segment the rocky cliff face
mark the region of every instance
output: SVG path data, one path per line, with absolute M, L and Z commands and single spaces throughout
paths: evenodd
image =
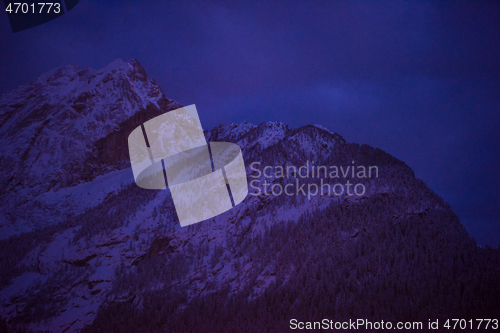
M 3 190 L 0 195 L 2 224 L 2 238 L 35 228 L 40 228 L 61 220 L 72 210 L 64 209 L 54 211 L 51 203 L 37 200 L 43 194 L 89 181 L 100 175 L 124 168 L 128 157 L 126 140 L 129 132 L 144 121 L 160 114 L 179 107 L 177 103 L 166 98 L 154 80 L 148 77 L 139 62 L 135 60 L 128 62 L 117 60 L 101 70 L 83 69 L 71 65 L 53 70 L 42 75 L 28 84 L 2 96 L 0 100 L 0 183 Z M 47 217 L 49 210 L 53 216 Z
M 130 131 L 145 120 L 179 106 L 166 98 L 137 62 L 116 61 L 101 71 L 64 67 L 41 76 L 29 84 L 1 98 L 2 182 L 10 195 L 2 197 L 3 226 L 0 247 L 1 314 L 12 327 L 21 326 L 34 330 L 105 332 L 218 331 L 287 331 L 291 317 L 305 320 L 370 318 L 397 321 L 436 318 L 483 318 L 498 313 L 500 251 L 480 248 L 471 240 L 447 204 L 418 179 L 407 165 L 379 149 L 347 143 L 341 136 L 317 125 L 295 129 L 277 121 L 254 125 L 247 123 L 221 125 L 205 133 L 208 141 L 231 141 L 242 147 L 251 193 L 244 202 L 221 216 L 181 229 L 169 191 L 144 190 L 135 186 L 128 162 L 126 139 Z M 378 166 L 378 177 L 358 177 L 347 172 L 345 177 L 301 177 L 295 173 L 278 175 L 278 167 L 311 165 L 320 166 Z M 275 187 L 345 183 L 362 183 L 366 191 L 358 195 L 325 193 L 278 195 L 270 190 Z

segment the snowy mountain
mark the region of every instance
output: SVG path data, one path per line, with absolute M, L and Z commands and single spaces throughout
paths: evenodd
M 1 181 L 4 191 L 0 197 L 2 220 L 0 248 L 0 315 L 12 327 L 59 332 L 219 332 L 288 331 L 290 318 L 305 320 L 369 318 L 375 320 L 420 320 L 426 323 L 428 318 L 492 318 L 499 310 L 500 251 L 480 248 L 468 236 L 450 207 L 424 184 L 405 163 L 374 147 L 349 143 L 336 133 L 316 124 L 293 129 L 281 122 L 225 124 L 206 132 L 207 141 L 234 142 L 242 149 L 251 193 L 240 205 L 222 215 L 188 227 L 180 228 L 169 191 L 144 190 L 135 185 L 128 160 L 127 135 L 144 121 L 180 106 L 166 97 L 137 61 L 124 62 L 119 59 L 100 71 L 69 66 L 52 71 L 0 98 Z M 297 173 L 278 175 L 279 167 L 313 165 L 346 167 L 377 166 L 377 176 L 361 178 L 349 171 L 341 178 L 301 177 Z M 264 191 L 264 182 L 276 188 L 342 183 L 348 180 L 364 185 L 363 194 L 279 195 Z
M 36 228 L 40 228 L 64 220 L 70 212 L 78 212 L 102 199 L 109 193 L 92 193 L 92 199 L 86 198 L 85 194 L 93 189 L 87 189 L 77 197 L 63 202 L 65 206 L 70 205 L 73 209 L 65 207 L 55 212 L 53 205 L 62 202 L 60 195 L 69 196 L 56 191 L 62 188 L 70 187 L 93 179 L 97 176 L 126 167 L 123 163 L 128 157 L 126 141 L 128 133 L 146 119 L 179 107 L 177 103 L 167 99 L 154 80 L 149 78 L 137 60 L 127 62 L 118 59 L 101 70 L 83 69 L 71 65 L 45 73 L 28 84 L 2 96 L 0 100 L 0 165 L 0 183 L 3 190 L 0 196 L 1 208 L 1 238 Z

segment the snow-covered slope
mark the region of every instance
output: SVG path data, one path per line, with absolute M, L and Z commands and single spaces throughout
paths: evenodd
M 61 216 L 52 211 L 49 219 L 46 204 L 51 191 L 73 186 L 99 175 L 98 164 L 115 159 L 117 149 L 124 158 L 126 147 L 119 147 L 126 134 L 122 134 L 121 142 L 115 133 L 125 132 L 134 125 L 130 121 L 134 115 L 138 121 L 180 107 L 177 103 L 167 99 L 154 80 L 148 77 L 137 60 L 126 62 L 119 59 L 100 70 L 84 69 L 71 65 L 53 70 L 1 97 L 0 104 L 0 183 L 3 190 L 0 196 L 1 208 L 0 212 L 1 220 L 0 229 L 2 238 L 37 227 L 60 221 L 72 209 L 66 209 Z M 75 203 L 78 207 L 96 202 L 82 198 Z M 99 156 L 98 149 L 105 146 L 108 156 Z M 97 197 L 107 193 L 90 194 Z M 115 162 L 114 169 L 119 168 L 120 164 Z M 103 187 L 104 191 L 115 189 Z M 108 172 L 114 168 L 107 168 Z
M 463 290 L 453 297 L 466 300 L 482 312 L 496 294 L 493 286 L 484 298 L 478 291 L 499 275 L 495 272 L 484 273 L 485 267 L 495 267 L 499 260 L 480 251 L 464 230 L 447 204 L 418 179 L 407 165 L 384 152 L 369 146 L 347 143 L 340 135 L 318 125 L 292 128 L 280 122 L 225 124 L 206 132 L 207 141 L 224 141 L 237 143 L 242 150 L 249 182 L 257 180 L 249 193 L 255 193 L 255 186 L 263 191 L 257 195 L 250 195 L 235 208 L 219 216 L 185 228 L 180 228 L 169 191 L 144 190 L 135 185 L 128 160 L 126 139 L 131 130 L 148 119 L 180 106 L 167 98 L 153 80 L 148 78 L 138 62 L 117 60 L 102 70 L 81 69 L 69 66 L 52 71 L 2 97 L 0 103 L 0 180 L 5 191 L 0 197 L 0 273 L 0 314 L 11 326 L 58 332 L 92 332 L 163 331 L 230 331 L 237 327 L 242 331 L 283 331 L 270 322 L 284 320 L 295 310 L 307 318 L 325 309 L 333 311 L 331 315 L 375 315 L 385 319 L 401 310 L 441 312 L 454 289 Z M 319 166 L 352 166 L 378 166 L 378 177 L 355 180 L 367 187 L 364 195 L 276 195 L 264 193 L 264 181 L 272 185 L 342 183 L 347 179 L 302 178 L 295 175 L 277 176 L 274 171 L 280 166 L 302 166 L 310 163 Z M 380 306 L 370 305 L 375 293 L 388 288 L 396 291 L 399 303 L 388 300 Z M 467 280 L 457 279 L 457 271 L 472 263 L 477 266 Z M 448 275 L 454 288 L 442 293 L 433 280 L 437 276 L 441 284 Z M 234 326 L 223 326 L 226 321 L 216 321 L 212 311 L 226 318 Z M 360 297 L 369 297 L 361 302 L 367 312 L 355 312 Z M 260 171 L 267 165 L 273 172 L 255 172 L 255 164 Z M 469 313 L 456 310 L 456 318 Z

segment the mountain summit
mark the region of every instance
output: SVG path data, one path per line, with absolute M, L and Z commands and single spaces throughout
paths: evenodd
M 405 163 L 374 147 L 346 142 L 341 135 L 315 124 L 294 129 L 280 122 L 225 124 L 206 132 L 207 141 L 232 142 L 241 146 L 251 192 L 241 204 L 221 215 L 188 227 L 180 228 L 169 191 L 144 190 L 135 185 L 128 160 L 127 139 L 129 132 L 150 118 L 181 106 L 166 97 L 137 61 L 124 62 L 119 59 L 100 71 L 69 66 L 53 70 L 0 98 L 1 182 L 4 191 L 1 196 L 0 287 L 1 315 L 10 327 L 59 332 L 236 332 L 289 331 L 290 319 L 320 321 L 325 318 L 337 321 L 364 318 L 374 321 L 421 321 L 426 332 L 428 320 L 495 318 L 499 312 L 500 250 L 482 249 L 470 238 L 448 205 L 422 182 Z M 270 189 L 342 183 L 348 180 L 363 185 L 365 192 L 352 195 L 327 193 L 284 195 Z M 301 177 L 300 172 L 276 173 L 282 167 L 313 167 L 326 166 L 329 172 L 337 167 L 345 177 Z M 377 166 L 376 177 L 360 177 L 352 172 L 354 166 Z
M 154 80 L 150 78 L 137 60 L 126 62 L 119 59 L 100 70 L 84 69 L 71 65 L 52 70 L 0 98 L 0 183 L 3 190 L 0 195 L 2 223 L 2 238 L 27 230 L 44 227 L 63 218 L 52 212 L 49 220 L 46 213 L 40 210 L 53 208 L 51 203 L 33 200 L 43 194 L 94 179 L 98 175 L 128 166 L 126 162 L 128 158 L 127 137 L 129 132 L 143 121 L 181 106 L 175 102 L 167 99 Z

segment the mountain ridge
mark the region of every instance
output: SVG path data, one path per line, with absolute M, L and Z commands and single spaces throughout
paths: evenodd
M 98 176 L 124 167 L 124 161 L 128 155 L 126 142 L 129 130 L 136 127 L 146 120 L 181 106 L 177 102 L 167 99 L 155 81 L 149 78 L 137 59 L 126 62 L 118 59 L 100 70 L 81 69 L 73 65 L 61 67 L 48 72 L 9 93 L 3 95 L 0 99 L 0 139 L 4 143 L 0 149 L 1 162 L 0 183 L 4 190 L 0 195 L 2 207 L 9 206 L 10 214 L 3 212 L 3 220 L 12 223 L 22 215 L 27 229 L 43 226 L 43 218 L 39 216 L 32 217 L 15 208 L 24 205 L 34 197 L 49 190 L 70 187 L 93 179 Z M 6 233 L 7 223 L 3 230 L 3 236 L 18 232 L 24 228 Z M 17 215 L 16 219 L 11 218 L 14 210 Z M 110 160 L 114 167 L 106 167 Z
M 76 155 L 63 156 L 53 175 L 59 186 L 47 184 L 51 179 L 34 178 L 41 182 L 30 188 L 32 179 L 13 177 L 24 186 L 7 187 L 10 199 L 2 198 L 2 214 L 10 216 L 0 229 L 4 238 L 0 243 L 0 314 L 13 327 L 60 332 L 261 331 L 265 330 L 286 331 L 292 316 L 315 319 L 323 316 L 339 319 L 362 317 L 389 320 L 425 320 L 436 317 L 494 316 L 498 308 L 499 290 L 495 282 L 500 276 L 500 250 L 481 249 L 469 236 L 447 203 L 418 179 L 408 165 L 380 149 L 347 142 L 340 135 L 318 125 L 292 128 L 281 122 L 223 124 L 205 132 L 206 140 L 238 143 L 242 150 L 248 179 L 283 186 L 290 184 L 320 184 L 320 178 L 308 179 L 289 174 L 284 177 L 259 175 L 250 167 L 253 162 L 260 162 L 260 168 L 288 165 L 302 166 L 312 161 L 317 165 L 373 165 L 378 167 L 378 177 L 355 179 L 366 187 L 364 195 L 281 195 L 251 194 L 239 205 L 224 214 L 185 228 L 180 227 L 169 191 L 145 190 L 136 186 L 127 159 L 126 138 L 131 130 L 146 120 L 181 105 L 168 99 L 136 61 L 124 62 L 119 60 L 106 67 L 107 71 L 82 71 L 73 66 L 52 71 L 39 80 L 58 87 L 78 79 L 83 88 L 63 98 L 67 103 L 55 109 L 60 117 L 66 114 L 91 116 L 93 124 L 106 123 L 113 106 L 122 101 L 136 103 L 108 125 L 109 130 L 97 132 Z M 44 152 L 43 140 L 50 124 L 39 114 L 48 111 L 35 108 L 32 127 L 23 127 L 23 122 L 12 123 L 10 115 L 0 128 L 4 151 L 27 151 L 24 163 Z M 33 110 L 27 107 L 31 94 L 20 88 L 21 96 L 8 103 L 1 99 L 0 117 L 19 109 L 30 115 Z M 88 95 L 100 83 L 102 89 L 113 89 L 109 101 Z M 6 163 L 2 182 L 12 176 L 14 163 Z M 19 125 L 19 141 L 7 139 L 14 131 L 14 123 Z M 105 111 L 94 107 L 100 103 L 107 105 Z M 61 125 L 55 129 L 63 133 L 69 129 Z M 76 167 L 83 161 L 92 167 Z M 74 177 L 61 176 L 70 170 Z M 322 179 L 333 184 L 338 179 Z

